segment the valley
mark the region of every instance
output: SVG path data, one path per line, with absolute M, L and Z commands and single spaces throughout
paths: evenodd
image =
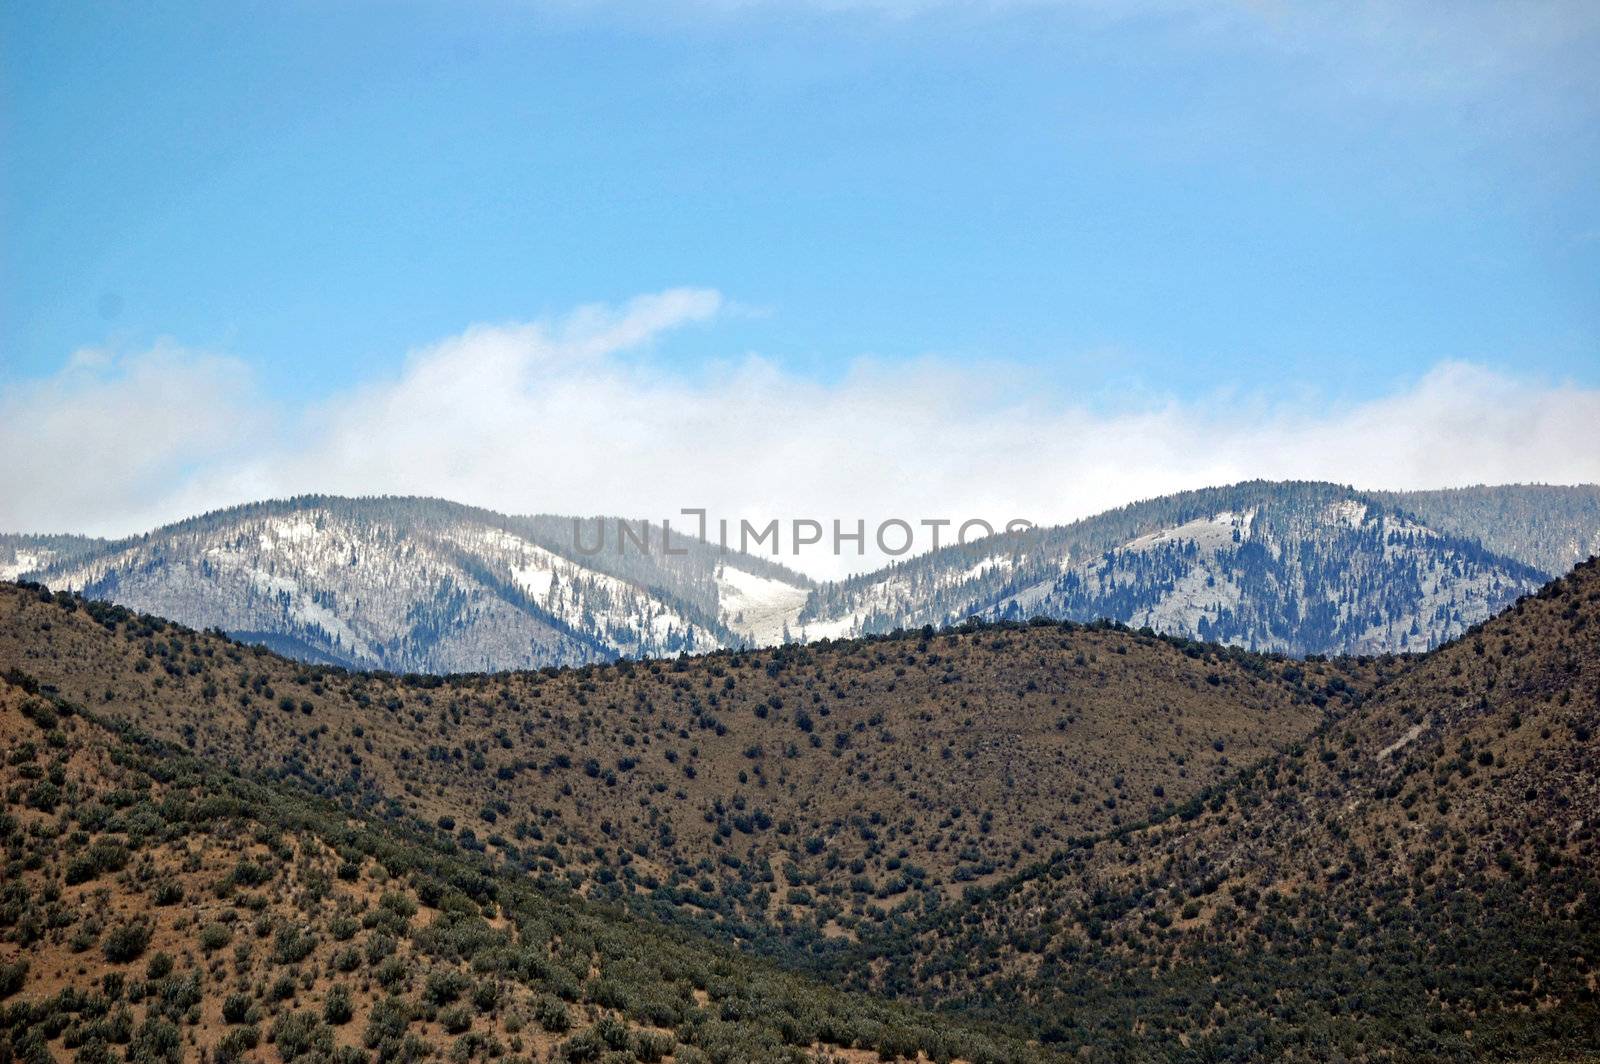
M 52 1041 L 169 1045 L 172 1037 L 248 1057 L 250 1038 L 308 1045 L 285 1056 L 437 1048 L 561 1059 L 698 1060 L 913 1058 L 964 1060 L 1562 1059 L 1593 1045 L 1600 892 L 1600 563 L 1590 561 L 1428 655 L 1296 659 L 1097 624 L 1035 620 L 535 671 L 449 676 L 344 671 L 33 584 L 0 585 L 0 661 L 8 738 L 11 913 L 0 949 L 12 993 L 27 1001 L 121 971 L 102 943 L 126 924 L 148 925 L 151 1006 L 67 997 L 43 1003 L 53 1028 L 11 1012 L 11 1036 L 57 1060 Z M 233 942 L 244 919 L 263 946 L 208 955 L 184 936 Z M 782 986 L 776 1012 L 734 985 Z M 161 897 L 220 901 L 167 916 Z M 384 957 L 409 956 L 409 979 Z M 227 1020 L 223 991 L 243 996 Z

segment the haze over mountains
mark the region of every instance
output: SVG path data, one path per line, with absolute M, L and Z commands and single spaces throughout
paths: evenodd
M 1064 526 L 1001 535 L 924 554 L 847 580 L 819 585 L 768 556 L 740 553 L 675 535 L 683 556 L 662 552 L 659 527 L 647 526 L 648 551 L 612 547 L 591 555 L 576 549 L 571 518 L 508 516 L 434 499 L 305 497 L 223 510 L 119 542 L 67 536 L 0 536 L 0 576 L 33 579 L 203 627 L 215 627 L 307 660 L 400 671 L 445 672 L 525 668 L 839 637 L 982 618 L 1110 619 L 1171 634 L 1299 655 L 1424 650 L 1450 638 L 1600 548 L 1600 487 L 1515 486 L 1404 493 L 1365 492 L 1322 483 L 1254 482 L 1149 500 Z M 580 543 L 596 543 L 596 519 L 586 519 Z

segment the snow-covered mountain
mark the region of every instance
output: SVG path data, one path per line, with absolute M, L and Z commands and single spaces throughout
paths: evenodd
M 262 643 L 297 657 L 393 671 L 469 671 L 534 667 L 835 637 L 984 619 L 1110 619 L 1163 632 L 1297 654 L 1422 650 L 1451 638 L 1600 547 L 1600 488 L 1498 487 L 1422 493 L 1368 493 L 1324 483 L 1255 482 L 1144 501 L 1077 522 L 947 548 L 821 587 L 767 558 L 725 551 L 674 533 L 674 555 L 662 552 L 661 528 L 630 523 L 645 546 L 618 547 L 617 519 L 509 516 L 433 499 L 308 497 L 218 511 L 127 540 L 111 542 L 72 536 L 0 536 L 0 579 L 28 578 Z
M 808 579 L 761 558 L 716 549 L 674 533 L 671 556 L 663 551 L 660 528 L 629 522 L 638 540 L 620 544 L 616 519 L 536 517 L 513 517 L 433 499 L 308 497 L 246 506 L 197 517 L 124 542 L 82 541 L 63 547 L 10 537 L 10 573 L 175 619 L 197 628 L 217 628 L 301 658 L 396 671 L 470 671 L 575 664 L 624 656 L 662 656 L 780 640 L 784 619 L 796 613 L 813 585 Z
M 793 629 L 805 639 L 983 619 L 1066 618 L 1086 621 L 1105 618 L 1162 632 L 1293 654 L 1370 653 L 1427 649 L 1458 634 L 1555 575 L 1523 560 L 1493 552 L 1474 537 L 1433 527 L 1405 510 L 1406 493 L 1378 495 L 1324 483 L 1254 482 L 1145 501 L 1072 524 L 995 537 L 931 553 L 849 580 L 824 585 L 813 593 Z M 1471 489 L 1458 495 L 1426 493 L 1422 500 L 1441 523 L 1465 530 L 1489 512 L 1522 513 L 1526 519 L 1516 530 L 1499 529 L 1499 541 L 1519 544 L 1540 561 L 1562 561 L 1600 540 L 1600 490 L 1529 487 Z M 1541 506 L 1544 493 L 1565 492 L 1561 509 Z M 1491 507 L 1484 493 L 1498 493 Z

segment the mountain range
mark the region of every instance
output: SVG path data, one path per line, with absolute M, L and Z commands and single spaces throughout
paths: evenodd
M 0 577 L 31 579 L 257 642 L 304 660 L 405 672 L 463 672 L 550 666 L 842 637 L 982 619 L 1107 619 L 1168 634 L 1296 655 L 1421 651 L 1447 640 L 1600 549 L 1600 488 L 1521 485 L 1424 492 L 1368 492 L 1326 483 L 1258 481 L 1147 500 L 1070 524 L 998 535 L 944 548 L 844 580 L 820 584 L 766 556 L 730 551 L 675 533 L 667 554 L 660 525 L 590 517 L 510 516 L 435 499 L 307 496 L 217 511 L 121 541 L 72 536 L 0 535 Z M 608 534 L 610 547 L 585 551 Z M 623 524 L 637 539 L 620 544 Z
M 673 534 L 670 555 L 663 550 L 661 526 L 630 522 L 642 546 L 616 547 L 617 520 L 510 516 L 435 499 L 307 497 L 217 511 L 119 542 L 65 537 L 6 537 L 0 575 L 29 577 L 206 628 L 214 627 L 303 659 L 405 672 L 463 672 L 578 664 L 621 657 L 667 656 L 747 643 L 782 641 L 784 615 L 796 611 L 813 583 L 773 562 L 750 554 L 724 557 L 716 547 Z M 604 535 L 607 548 L 583 554 Z

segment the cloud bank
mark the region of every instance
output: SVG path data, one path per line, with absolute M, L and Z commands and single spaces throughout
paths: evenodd
M 928 518 L 1065 521 L 1148 496 L 1257 477 L 1319 479 L 1396 489 L 1523 481 L 1600 482 L 1600 390 L 1528 380 L 1457 361 L 1441 363 L 1420 379 L 1374 400 L 1343 404 L 1235 393 L 1156 402 L 1114 413 L 1062 397 L 1046 371 L 928 359 L 905 364 L 860 360 L 838 381 L 819 382 L 755 356 L 692 374 L 664 370 L 648 355 L 651 342 L 666 331 L 710 320 L 726 307 L 714 290 L 671 290 L 615 307 L 586 307 L 557 320 L 473 328 L 410 354 L 398 375 L 296 410 L 273 407 L 238 359 L 165 345 L 132 353 L 83 352 L 51 378 L 0 392 L 0 529 L 129 534 L 209 508 L 305 492 L 436 495 L 505 511 L 675 517 L 683 507 L 705 507 L 715 517 L 756 520 Z M 783 560 L 823 577 L 879 562 L 869 548 L 867 557 L 807 553 Z

